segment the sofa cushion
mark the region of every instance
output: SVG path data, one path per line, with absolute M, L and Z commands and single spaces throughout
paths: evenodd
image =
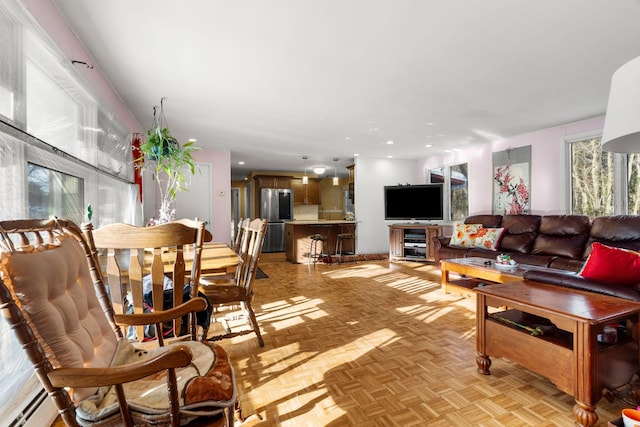
M 548 265 L 549 268 L 559 269 L 568 271 L 573 272 L 579 272 L 582 268 L 584 264 L 584 259 L 573 259 L 561 257 L 554 257 Z
M 612 216 L 604 216 L 594 218 L 591 226 L 589 239 L 585 248 L 585 258 L 590 254 L 593 242 L 598 242 L 610 246 L 624 248 L 640 252 L 640 215 L 616 215 Z
M 477 232 L 483 226 L 480 224 L 463 224 L 459 223 L 454 226 L 454 230 L 449 244 L 452 246 L 467 248 L 473 247 Z
M 596 242 L 592 244 L 592 251 L 579 274 L 584 277 L 590 279 L 603 281 L 614 284 L 634 286 L 640 282 L 640 253 L 625 249 L 610 247 Z
M 530 253 L 532 247 L 538 232 L 541 217 L 538 215 L 504 215 L 500 226 L 505 229 L 504 235 L 500 243 L 499 248 L 500 252 L 511 252 Z
M 588 239 L 590 227 L 590 221 L 588 217 L 583 215 L 550 215 L 541 217 L 539 233 L 535 240 L 531 253 L 543 255 L 555 255 L 566 258 L 575 259 L 583 259 L 584 247 Z
M 478 215 L 473 215 L 465 218 L 464 223 L 467 224 L 480 224 L 486 228 L 496 228 L 501 226 L 502 219 L 502 215 L 495 215 L 482 214 Z
M 586 291 L 613 296 L 630 300 L 640 301 L 640 293 L 633 287 L 616 285 L 582 277 L 574 272 L 551 269 L 545 270 L 530 270 L 524 273 L 524 279 L 530 280 Z

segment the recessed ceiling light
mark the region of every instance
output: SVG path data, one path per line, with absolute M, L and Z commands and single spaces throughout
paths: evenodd
M 432 126 L 435 124 L 433 122 L 429 122 L 428 121 L 427 126 Z
M 354 157 L 356 157 L 360 155 L 358 153 L 354 153 Z
M 347 136 L 346 135 L 345 140 L 351 140 L 351 137 Z
M 243 165 L 246 163 L 243 161 L 239 161 L 238 163 L 239 165 Z
M 386 141 L 387 146 L 388 145 L 391 145 L 395 143 L 393 142 L 395 141 L 390 140 Z
M 427 144 L 426 143 L 425 148 L 430 148 L 434 145 L 430 144 Z
M 387 158 L 391 159 L 393 156 L 392 155 L 388 155 Z
M 197 139 L 193 138 L 192 138 L 187 141 L 191 142 L 197 142 Z

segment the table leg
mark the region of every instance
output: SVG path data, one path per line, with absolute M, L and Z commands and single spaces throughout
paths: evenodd
M 448 293 L 447 291 L 447 287 L 449 279 L 449 270 L 441 262 L 441 288 L 444 294 Z
M 477 367 L 477 372 L 484 375 L 490 375 L 490 371 L 491 361 L 490 357 L 485 354 L 478 353 L 476 357 L 476 361 L 478 368 Z
M 476 355 L 477 370 L 480 374 L 489 375 L 490 371 L 491 361 L 489 357 L 486 353 L 486 341 L 485 337 L 486 331 L 486 319 L 487 315 L 486 296 L 481 294 L 477 296 L 476 303 L 476 343 L 477 357 Z
M 595 403 L 599 400 L 600 396 L 594 396 L 594 386 L 598 381 L 596 364 L 598 351 L 595 327 L 585 322 L 577 322 L 575 329 L 574 363 L 579 374 L 576 380 L 576 388 L 574 396 L 576 403 L 573 408 L 573 412 L 576 418 L 576 426 L 583 427 L 592 427 L 597 423 L 598 419 Z
M 580 402 L 576 399 L 576 403 L 573 408 L 573 412 L 576 418 L 576 426 L 581 427 L 591 427 L 595 425 L 598 420 L 598 416 L 596 412 L 596 405 L 588 405 Z

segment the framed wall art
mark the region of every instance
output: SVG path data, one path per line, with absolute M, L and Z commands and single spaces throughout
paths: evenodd
M 531 146 L 513 148 L 509 148 L 503 151 L 493 153 L 493 206 L 492 210 L 494 214 L 526 214 L 530 213 L 530 196 L 531 188 L 530 184 L 531 158 Z

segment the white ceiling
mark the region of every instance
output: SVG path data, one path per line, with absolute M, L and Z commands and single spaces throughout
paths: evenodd
M 299 170 L 315 164 L 340 165 L 339 173 L 347 173 L 342 167 L 352 163 L 355 152 L 363 156 L 419 159 L 441 154 L 447 149 L 466 147 L 604 114 L 611 75 L 619 66 L 640 54 L 640 0 L 188 0 L 53 0 L 93 57 L 89 59 L 102 71 L 143 127 L 151 126 L 154 106 L 165 96 L 165 115 L 173 134 L 181 141 L 196 137 L 197 145 L 230 150 L 234 179 L 251 170 Z

